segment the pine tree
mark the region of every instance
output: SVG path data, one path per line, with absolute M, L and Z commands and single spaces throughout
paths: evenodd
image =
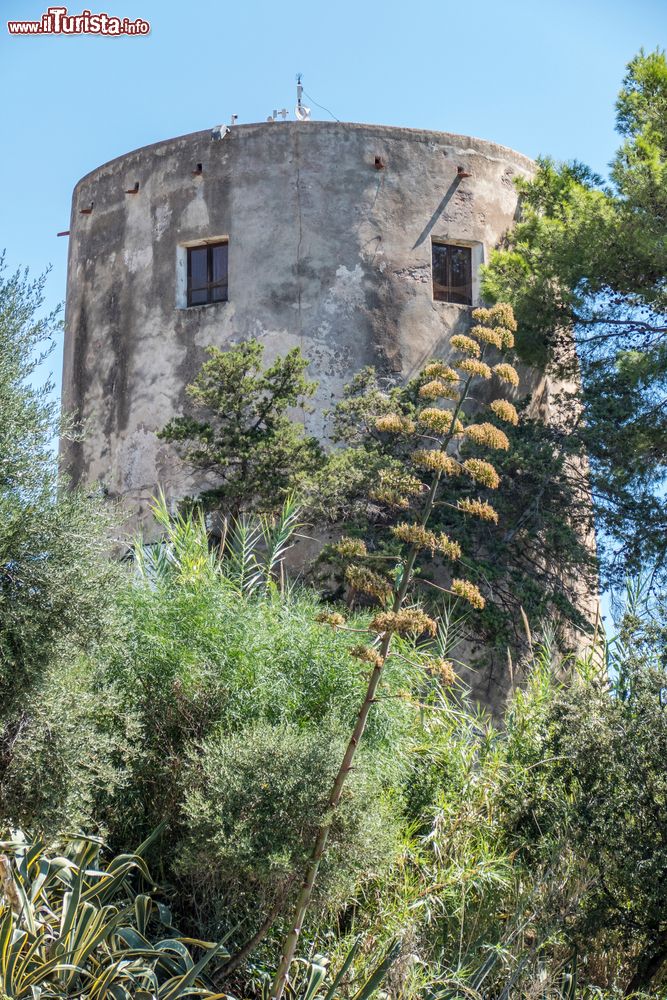
M 557 364 L 559 375 L 577 380 L 585 419 L 573 426 L 567 448 L 590 459 L 592 491 L 599 525 L 598 542 L 609 574 L 616 580 L 645 561 L 655 562 L 663 574 L 667 568 L 667 504 L 663 487 L 667 465 L 667 100 L 667 61 L 663 51 L 641 52 L 629 63 L 616 106 L 616 128 L 624 140 L 613 160 L 607 183 L 580 163 L 560 164 L 541 159 L 535 179 L 520 182 L 521 219 L 508 237 L 506 245 L 493 253 L 483 276 L 483 294 L 490 300 L 511 301 L 519 323 L 518 351 L 525 361 Z M 577 358 L 562 352 L 562 344 L 576 338 Z
M 304 373 L 308 364 L 297 347 L 262 370 L 263 346 L 257 341 L 246 341 L 224 351 L 215 347 L 208 348 L 209 357 L 187 391 L 193 405 L 193 414 L 174 417 L 158 435 L 165 440 L 178 443 L 185 459 L 192 467 L 213 477 L 216 483 L 198 498 L 205 510 L 218 510 L 234 516 L 243 511 L 275 512 L 280 509 L 287 493 L 297 487 L 302 478 L 313 473 L 322 462 L 322 451 L 316 439 L 305 434 L 303 426 L 289 416 L 288 409 L 300 406 L 314 393 L 317 383 L 307 380 Z

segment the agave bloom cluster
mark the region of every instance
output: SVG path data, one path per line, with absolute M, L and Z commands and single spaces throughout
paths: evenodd
M 464 335 L 455 335 L 450 338 L 450 344 L 455 350 L 471 356 L 475 358 L 480 358 L 481 350 L 480 344 L 476 340 Z
M 485 521 L 489 521 L 497 524 L 499 519 L 498 513 L 488 502 L 465 497 L 459 499 L 457 505 L 459 510 Z
M 378 634 L 389 633 L 395 633 L 403 636 L 418 635 L 425 633 L 435 636 L 437 629 L 437 623 L 420 608 L 412 608 L 395 611 L 379 612 L 370 623 L 370 629 Z
M 457 367 L 467 375 L 480 377 L 486 380 L 490 379 L 492 375 L 492 371 L 489 365 L 482 361 L 472 358 L 467 358 L 458 363 Z
M 518 386 L 520 381 L 518 373 L 512 365 L 505 363 L 501 363 L 494 366 L 493 371 L 500 380 L 506 382 L 514 387 Z
M 394 537 L 407 544 L 413 545 L 418 549 L 430 550 L 433 556 L 437 551 L 451 560 L 458 560 L 461 556 L 461 545 L 447 536 L 444 532 L 436 533 L 417 523 L 403 523 L 392 527 Z
M 499 329 L 479 325 L 473 327 L 470 334 L 478 341 L 486 344 L 490 344 L 500 350 L 504 345 L 504 332 L 500 327 Z
M 454 594 L 462 598 L 472 605 L 475 609 L 482 610 L 485 606 L 485 599 L 482 595 L 477 586 L 469 581 L 461 579 L 454 579 L 451 584 L 451 589 Z
M 463 466 L 464 471 L 473 479 L 490 489 L 497 489 L 500 484 L 500 477 L 491 463 L 475 458 L 469 458 L 464 461 Z
M 429 400 L 446 399 L 458 399 L 458 389 L 449 382 L 437 378 L 429 381 L 422 385 L 419 390 L 419 396 L 423 399 Z
M 495 399 L 489 405 L 489 409 L 497 418 L 514 426 L 518 425 L 519 419 L 517 411 L 513 404 L 505 399 Z
M 429 665 L 431 671 L 438 679 L 441 685 L 445 687 L 450 687 L 455 683 L 456 679 L 454 667 L 451 661 L 443 658 L 438 658 L 431 661 Z
M 375 429 L 384 433 L 402 433 L 411 434 L 415 428 L 413 421 L 406 417 L 395 413 L 388 413 L 377 418 L 375 422 Z
M 421 374 L 422 378 L 429 380 L 437 379 L 443 382 L 455 383 L 459 381 L 459 377 L 455 370 L 448 365 L 439 361 L 435 361 L 428 364 L 424 367 Z
M 363 557 L 367 555 L 367 549 L 365 541 L 362 539 L 345 536 L 333 547 L 340 557 L 345 558 Z
M 487 407 L 492 419 L 470 422 L 470 413 L 465 407 L 475 399 L 473 391 L 475 383 L 489 381 L 494 373 L 500 381 L 516 387 L 519 376 L 514 367 L 504 358 L 493 357 L 493 352 L 502 352 L 512 347 L 517 326 L 510 306 L 501 303 L 491 308 L 474 309 L 469 334 L 455 334 L 450 339 L 452 363 L 434 359 L 424 366 L 416 384 L 417 400 L 423 404 L 408 416 L 400 412 L 382 413 L 376 418 L 375 427 L 380 432 L 411 435 L 416 445 L 409 459 L 421 478 L 393 470 L 384 470 L 372 494 L 373 499 L 386 506 L 415 512 L 415 521 L 405 520 L 391 527 L 392 537 L 407 549 L 405 559 L 412 573 L 417 554 L 427 553 L 451 563 L 462 558 L 461 543 L 443 532 L 432 531 L 427 524 L 440 482 L 445 477 L 467 479 L 488 490 L 498 490 L 501 480 L 493 464 L 480 454 L 480 450 L 509 451 L 510 439 L 494 420 L 515 426 L 518 422 L 517 410 L 509 400 L 496 397 Z M 387 606 L 390 590 L 395 602 L 399 594 L 394 579 L 366 565 L 348 568 L 347 581 L 355 590 L 377 598 Z M 498 512 L 485 500 L 462 495 L 453 509 L 491 524 L 498 524 Z M 484 600 L 478 588 L 470 582 L 458 579 L 450 591 L 476 608 L 484 607 Z M 338 553 L 363 560 L 369 554 L 350 539 L 342 539 L 338 546 Z
M 509 350 L 514 347 L 514 335 L 518 327 L 511 306 L 506 303 L 499 303 L 490 308 L 478 308 L 473 311 L 472 316 L 473 320 L 480 327 L 474 327 L 471 333 L 475 337 L 475 331 L 480 330 L 477 338 Z M 488 330 L 493 332 L 493 339 L 489 338 Z M 498 337 L 501 342 L 499 346 L 496 341 Z
M 489 381 L 494 374 L 501 381 L 515 388 L 519 383 L 518 371 L 501 354 L 513 348 L 517 326 L 511 307 L 502 302 L 492 307 L 473 309 L 471 327 L 467 334 L 454 334 L 449 343 L 455 353 L 451 365 L 441 361 L 430 362 L 423 370 L 419 398 L 430 403 L 453 398 L 456 391 L 453 407 L 445 402 L 424 406 L 417 414 L 417 438 L 421 428 L 441 438 L 440 448 L 417 447 L 412 455 L 413 464 L 420 470 L 433 476 L 432 491 L 442 476 L 464 476 L 490 491 L 500 487 L 500 476 L 492 463 L 476 454 L 460 456 L 460 452 L 472 447 L 477 450 L 508 451 L 511 444 L 507 435 L 492 419 L 469 423 L 463 420 L 466 402 L 471 398 L 475 383 Z M 426 519 L 422 516 L 421 523 L 411 526 L 406 523 L 394 527 L 394 536 L 417 551 L 427 549 L 452 560 L 461 556 L 461 545 L 446 536 L 448 544 L 437 544 L 437 535 L 426 528 Z M 463 496 L 455 505 L 462 513 L 493 524 L 498 524 L 498 513 L 487 501 Z M 518 424 L 518 412 L 509 400 L 497 397 L 488 406 L 490 417 L 514 426 Z M 484 607 L 484 598 L 474 583 L 459 579 L 452 582 L 451 591 L 476 608 Z M 494 352 L 501 352 L 500 359 L 492 357 Z
M 335 628 L 341 627 L 345 625 L 346 621 L 345 617 L 340 612 L 321 612 L 316 615 L 315 621 L 322 624 L 327 624 Z
M 350 648 L 349 655 L 363 662 L 370 664 L 375 667 L 381 667 L 383 662 L 380 653 L 374 648 L 370 646 L 362 644 L 358 644 Z
M 365 566 L 361 565 L 349 564 L 346 570 L 345 575 L 346 580 L 353 590 L 376 598 L 385 604 L 391 597 L 392 590 L 390 581 L 380 574 Z
M 401 509 L 408 509 L 410 505 L 410 500 L 424 491 L 424 485 L 420 479 L 401 470 L 391 468 L 380 470 L 378 483 L 370 493 L 370 498 L 389 507 L 395 507 Z
M 478 445 L 487 447 L 494 450 L 509 450 L 509 440 L 506 434 L 494 425 L 488 422 L 469 425 L 465 430 L 467 438 Z
M 453 476 L 458 474 L 461 468 L 460 463 L 440 449 L 419 449 L 412 453 L 412 459 L 415 465 L 426 471 L 438 473 L 440 475 L 446 475 Z
M 435 433 L 443 435 L 450 433 L 457 436 L 464 433 L 464 426 L 460 419 L 454 419 L 451 412 L 437 407 L 426 407 L 420 413 L 419 418 L 419 422 Z

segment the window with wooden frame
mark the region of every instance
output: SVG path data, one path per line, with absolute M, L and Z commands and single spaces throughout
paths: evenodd
M 437 242 L 433 241 L 432 246 L 432 262 L 433 296 L 434 300 L 469 306 L 473 305 L 472 268 L 472 247 Z
M 222 241 L 203 245 L 187 247 L 187 307 L 228 301 L 228 241 Z

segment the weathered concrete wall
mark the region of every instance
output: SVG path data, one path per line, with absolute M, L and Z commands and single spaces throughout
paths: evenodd
M 216 142 L 206 130 L 125 154 L 80 180 L 73 194 L 67 298 L 63 409 L 84 419 L 85 440 L 63 445 L 64 460 L 75 481 L 101 482 L 112 496 L 122 496 L 140 520 L 159 484 L 172 496 L 181 496 L 196 486 L 176 459 L 173 447 L 157 440 L 156 433 L 184 405 L 184 389 L 201 365 L 204 347 L 257 337 L 266 344 L 268 359 L 297 344 L 310 361 L 309 375 L 320 380 L 313 411 L 302 417 L 311 432 L 323 434 L 323 413 L 358 369 L 370 363 L 385 371 L 411 375 L 429 356 L 444 351 L 451 332 L 468 324 L 470 309 L 432 300 L 431 239 L 471 242 L 481 262 L 513 222 L 518 204 L 514 176 L 531 174 L 532 161 L 508 149 L 470 137 L 406 129 L 318 122 L 241 125 Z M 179 307 L 178 247 L 190 241 L 218 236 L 229 238 L 229 302 L 189 308 Z M 381 156 L 385 169 L 375 169 L 375 156 Z M 458 166 L 472 176 L 457 179 Z M 199 162 L 202 176 L 192 176 Z

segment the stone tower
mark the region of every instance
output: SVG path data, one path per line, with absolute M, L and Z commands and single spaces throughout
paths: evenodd
M 297 344 L 311 363 L 307 375 L 320 381 L 312 412 L 302 416 L 310 432 L 325 434 L 323 414 L 358 369 L 370 363 L 385 372 L 409 376 L 430 356 L 441 353 L 453 331 L 465 328 L 479 295 L 479 267 L 515 219 L 518 204 L 514 177 L 531 175 L 533 162 L 510 149 L 470 137 L 417 130 L 339 123 L 299 121 L 238 126 L 170 139 L 121 156 L 86 175 L 75 187 L 71 216 L 62 407 L 85 422 L 84 440 L 63 444 L 64 462 L 75 482 L 101 482 L 112 497 L 123 497 L 136 523 L 141 521 L 159 485 L 173 498 L 197 488 L 177 459 L 173 447 L 158 440 L 155 432 L 184 407 L 184 390 L 201 366 L 205 347 L 258 337 L 265 345 L 267 361 Z M 529 372 L 522 388 L 532 388 Z
M 101 483 L 112 497 L 124 500 L 132 527 L 153 525 L 147 509 L 160 486 L 171 500 L 197 492 L 203 485 L 180 462 L 173 447 L 155 435 L 186 404 L 185 389 L 201 367 L 207 345 L 223 346 L 255 337 L 264 343 L 266 362 L 298 345 L 310 363 L 307 375 L 319 382 L 312 409 L 301 416 L 309 432 L 326 437 L 325 412 L 358 370 L 370 364 L 389 376 L 411 377 L 431 356 L 447 357 L 451 333 L 466 330 L 479 297 L 479 268 L 517 218 L 518 196 L 514 178 L 532 176 L 534 162 L 510 149 L 470 137 L 411 129 L 324 122 L 298 121 L 235 126 L 190 134 L 138 149 L 92 171 L 75 186 L 71 214 L 62 409 L 83 421 L 83 439 L 62 442 L 63 464 L 75 483 Z M 549 422 L 559 420 L 558 390 L 565 388 L 540 372 L 522 368 L 521 394 L 532 393 L 531 411 Z M 507 686 L 506 666 L 485 655 L 481 669 L 467 677 L 477 698 L 500 711 Z M 594 619 L 598 600 L 574 581 L 584 613 Z

